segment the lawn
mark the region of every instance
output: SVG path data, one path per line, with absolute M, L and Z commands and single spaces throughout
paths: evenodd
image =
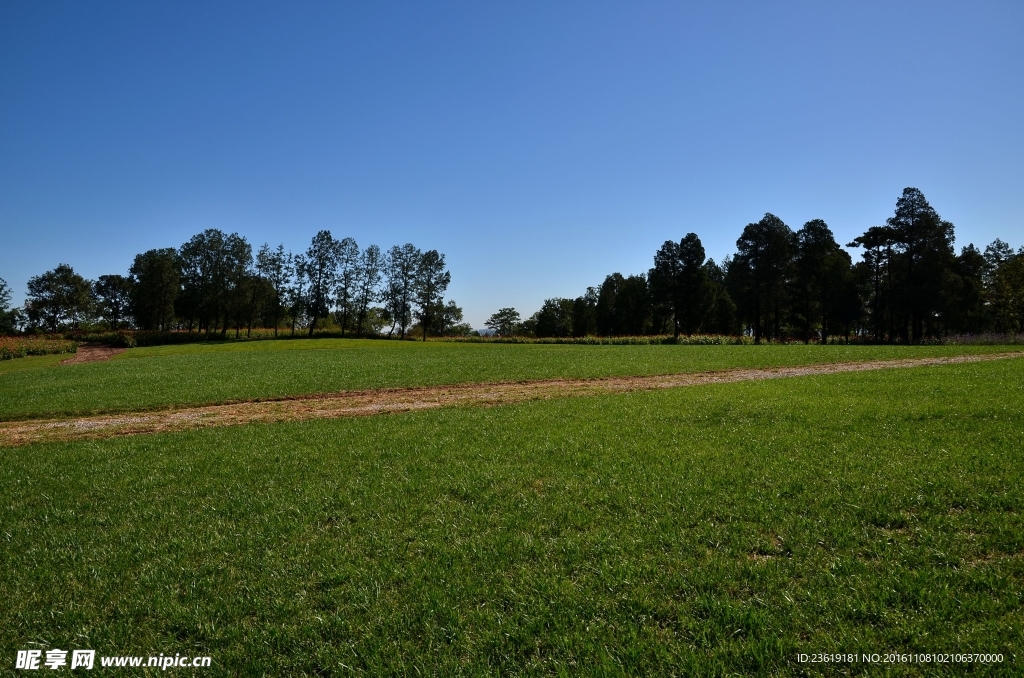
M 458 408 L 380 417 L 240 427 L 0 450 L 0 600 L 0 657 L 26 647 L 92 648 L 103 654 L 208 654 L 215 664 L 202 675 L 798 675 L 821 670 L 796 662 L 798 652 L 1002 652 L 1003 665 L 899 666 L 885 675 L 1019 675 L 1024 618 L 1024 359 L 812 377 L 528 403 L 498 408 Z M 560 362 L 541 351 L 498 355 L 523 371 L 627 369 L 629 363 L 598 351 L 592 361 Z M 699 364 L 687 354 L 651 351 L 631 364 L 652 370 Z M 721 359 L 784 361 L 800 354 L 770 347 Z M 864 675 L 864 665 L 841 665 L 828 672 Z M 437 367 L 451 354 L 423 349 Z M 444 373 L 395 371 L 422 380 Z M 339 350 L 324 359 L 348 366 Z
M 662 374 L 734 368 L 784 366 L 885 358 L 951 355 L 1010 350 L 1014 347 L 799 346 L 601 346 L 429 343 L 315 339 L 170 346 L 132 349 L 106 362 L 58 366 L 55 359 L 26 358 L 8 362 L 21 364 L 20 369 L 0 373 L 0 420 L 71 414 L 126 411 L 182 405 L 196 405 L 357 389 L 548 379 Z

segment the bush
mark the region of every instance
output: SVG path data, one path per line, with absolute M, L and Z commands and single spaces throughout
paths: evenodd
M 276 338 L 272 328 L 252 328 L 250 336 L 246 336 L 246 330 L 242 329 L 239 337 L 235 338 L 233 328 L 224 336 L 219 332 L 208 335 L 204 332 L 168 331 L 121 330 L 113 332 L 93 332 L 84 331 L 64 333 L 64 338 L 82 343 L 95 343 L 124 348 L 195 343 L 248 341 L 300 339 L 308 338 L 308 330 L 298 330 L 293 338 L 289 329 L 282 329 Z M 335 329 L 316 330 L 313 338 L 355 338 L 352 330 L 343 334 L 335 325 Z M 381 338 L 380 336 L 364 331 L 363 338 Z
M 102 344 L 122 348 L 131 348 L 137 346 L 138 343 L 134 333 L 122 330 L 115 332 L 90 332 L 67 334 L 65 336 L 82 343 L 91 343 Z
M 1017 345 L 1024 344 L 1024 334 L 1012 333 L 984 333 L 975 335 L 956 335 L 948 337 L 944 340 L 944 343 L 954 345 Z
M 583 337 L 555 337 L 541 338 L 512 336 L 508 337 L 486 336 L 446 337 L 429 338 L 430 341 L 440 341 L 470 343 L 550 344 L 601 345 L 656 345 L 667 344 L 690 345 L 741 345 L 753 344 L 753 338 L 748 336 L 712 335 L 699 335 L 681 336 L 677 339 L 670 335 L 652 335 L 650 336 L 630 336 L 608 337 L 587 336 Z
M 78 343 L 63 339 L 54 339 L 42 337 L 0 337 L 0 360 L 6 360 L 30 356 L 69 353 L 77 353 Z

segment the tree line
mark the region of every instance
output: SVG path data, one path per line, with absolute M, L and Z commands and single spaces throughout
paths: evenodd
M 750 334 L 756 342 L 786 339 L 825 342 L 833 336 L 879 342 L 917 343 L 942 336 L 988 332 L 1024 332 L 1024 247 L 1016 252 L 998 238 L 982 252 L 971 243 L 955 253 L 953 224 L 942 219 L 917 188 L 905 188 L 886 224 L 872 227 L 845 247 L 862 249 L 861 260 L 855 263 L 822 219 L 811 220 L 795 231 L 770 212 L 757 222 L 746 225 L 736 243 L 736 252 L 719 263 L 707 257 L 698 235 L 690 232 L 678 242 L 666 241 L 654 255 L 653 266 L 645 273 L 625 277 L 615 272 L 577 298 L 545 299 L 541 309 L 524 321 L 514 308 L 502 308 L 487 320 L 487 327 L 501 336 L 567 337 L 660 334 Z
M 470 330 L 455 302 L 443 300 L 451 279 L 444 256 L 436 250 L 422 251 L 410 243 L 384 251 L 374 244 L 361 250 L 353 238 L 336 239 L 327 229 L 317 233 L 306 251 L 296 254 L 264 244 L 256 253 L 244 237 L 208 228 L 177 248 L 154 249 L 137 255 L 126 274 L 111 274 L 89 281 L 64 264 L 30 279 L 24 309 L 10 309 L 10 288 L 0 279 L 0 333 L 21 329 L 53 332 L 103 326 L 111 330 L 129 328 L 164 331 L 181 330 L 225 337 L 232 330 L 236 337 L 257 327 L 303 331 L 311 337 L 318 327 L 360 337 L 380 333 L 390 324 L 386 335 L 404 337 L 414 328 L 426 339 L 427 335 L 468 334 Z

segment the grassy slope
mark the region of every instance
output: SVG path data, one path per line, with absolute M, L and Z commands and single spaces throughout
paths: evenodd
M 1003 652 L 1008 663 L 976 674 L 1019 672 L 1024 613 L 1024 359 L 991 363 L 815 377 L 350 420 L 217 429 L 197 432 L 0 450 L 0 600 L 0 657 L 36 641 L 43 647 L 88 647 L 103 652 L 212 654 L 216 668 L 203 674 L 343 674 L 346 666 L 370 675 L 541 674 L 628 675 L 800 673 L 796 652 Z M 929 675 L 962 675 L 960 666 L 926 670 Z M 925 673 L 925 667 L 904 667 L 896 673 Z
M 25 371 L 33 371 L 56 365 L 63 360 L 73 357 L 72 355 L 66 354 L 52 354 L 41 356 L 29 356 L 24 358 L 20 358 L 0 361 L 0 375 Z
M 63 414 L 129 410 L 356 389 L 571 377 L 575 378 L 651 374 L 886 358 L 1000 351 L 1007 347 L 679 346 L 567 346 L 429 343 L 335 340 L 289 341 L 177 346 L 133 349 L 107 362 L 49 367 L 0 375 L 0 420 Z

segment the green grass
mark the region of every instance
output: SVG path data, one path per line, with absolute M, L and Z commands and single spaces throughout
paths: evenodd
M 997 362 L 801 378 L 356 419 L 255 426 L 0 450 L 0 655 L 10 662 L 19 647 L 93 648 L 101 654 L 208 653 L 215 664 L 202 675 L 795 675 L 817 672 L 795 662 L 797 652 L 1002 652 L 1002 666 L 903 666 L 882 675 L 1020 675 L 1024 611 L 1024 359 Z M 869 674 L 865 666 L 844 666 L 828 673 Z
M 1007 347 L 774 346 L 590 346 L 427 343 L 316 339 L 306 340 L 187 345 L 132 349 L 109 361 L 61 366 L 39 362 L 40 368 L 0 374 L 0 420 L 68 414 L 124 411 L 182 405 L 195 405 L 355 389 L 436 385 L 459 383 L 660 374 L 736 368 L 810 364 L 854 360 L 993 352 Z
M 74 357 L 67 354 L 53 354 L 49 355 L 36 356 L 0 361 L 0 375 L 8 374 L 17 372 L 41 370 L 48 367 L 55 366 L 62 361 Z

